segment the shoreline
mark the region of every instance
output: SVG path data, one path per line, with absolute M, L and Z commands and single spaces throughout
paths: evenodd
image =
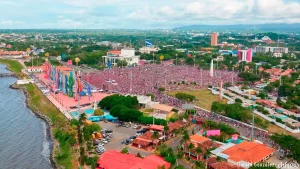
M 26 107 L 32 111 L 36 116 L 38 118 L 42 120 L 46 123 L 46 139 L 50 141 L 49 147 L 50 151 L 50 158 L 49 156 L 50 165 L 55 169 L 57 169 L 59 165 L 57 163 L 54 157 L 54 154 L 56 141 L 53 136 L 52 128 L 51 126 L 52 124 L 48 117 L 42 113 L 32 109 L 29 105 L 29 100 L 30 96 L 27 91 L 24 87 L 17 87 L 15 82 L 8 87 L 15 90 L 22 90 L 24 94 L 26 97 L 25 104 L 26 102 Z M 5 65 L 6 70 L 13 72 L 11 69 L 9 69 L 8 65 L 4 63 L 0 63 L 1 64 Z M 16 78 L 18 79 L 16 80 L 21 80 L 19 79 L 21 78 L 16 75 L 13 76 Z
M 30 108 L 29 104 L 29 100 L 30 96 L 24 87 L 18 87 L 14 86 L 15 84 L 16 83 L 12 84 L 11 84 L 9 88 L 16 90 L 22 90 L 24 94 L 26 97 L 25 104 L 26 102 L 26 107 L 32 111 L 35 115 L 36 117 L 40 119 L 46 123 L 46 138 L 49 142 L 50 141 L 49 147 L 50 151 L 50 156 L 49 158 L 51 166 L 55 169 L 57 169 L 58 164 L 56 162 L 54 156 L 54 148 L 55 140 L 53 136 L 52 129 L 51 125 L 52 125 L 51 121 L 49 120 L 47 116 L 46 116 L 42 113 L 37 111 Z

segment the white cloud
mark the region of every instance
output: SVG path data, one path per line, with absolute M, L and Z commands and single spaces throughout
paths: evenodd
M 0 6 L 7 6 L 1 11 L 7 15 L 0 16 L 0 24 L 4 27 L 3 25 L 19 25 L 12 22 L 17 20 L 20 22 L 30 22 L 28 26 L 33 25 L 54 28 L 60 28 L 64 24 L 68 24 L 67 27 L 94 28 L 170 28 L 178 26 L 194 24 L 243 24 L 268 23 L 273 22 L 278 23 L 282 22 L 291 23 L 300 23 L 300 2 L 296 0 L 150 0 L 59 0 L 23 0 L 5 1 L 0 0 Z M 43 4 L 37 8 L 31 5 L 36 3 Z M 43 24 L 46 19 L 50 23 Z M 14 11 L 23 11 L 18 13 Z M 27 18 L 33 18 L 29 21 Z

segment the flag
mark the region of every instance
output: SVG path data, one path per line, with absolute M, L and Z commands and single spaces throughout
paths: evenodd
M 148 47 L 153 46 L 153 45 L 148 38 L 147 40 L 146 38 L 145 45 L 146 43 L 146 47 Z
M 112 65 L 111 61 L 109 60 L 108 59 L 107 64 L 108 69 L 110 69 Z
M 90 96 L 92 95 L 91 90 L 91 86 L 89 84 L 87 89 L 88 95 L 89 97 L 88 98 L 90 102 Z
M 72 60 L 68 60 L 67 63 L 67 65 L 71 66 L 72 64 Z

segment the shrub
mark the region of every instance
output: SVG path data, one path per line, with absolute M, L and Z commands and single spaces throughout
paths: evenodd
M 129 152 L 128 148 L 126 147 L 122 149 L 121 152 L 123 154 L 128 154 Z
M 95 117 L 96 116 L 100 116 L 104 115 L 104 112 L 100 109 L 96 109 L 94 112 Z
M 176 93 L 175 96 L 177 99 L 188 101 L 193 101 L 197 98 L 195 96 L 190 94 L 184 93 L 178 92 L 180 93 Z
M 174 155 L 170 155 L 172 156 L 168 156 L 164 157 L 164 160 L 172 164 L 173 166 L 176 162 L 176 159 Z

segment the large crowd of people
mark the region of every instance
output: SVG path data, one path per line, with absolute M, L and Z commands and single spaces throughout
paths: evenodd
M 153 94 L 155 97 L 155 101 L 177 107 L 181 108 L 183 101 L 168 95 L 158 89 L 163 88 L 168 91 L 206 88 L 209 86 L 218 86 L 221 80 L 224 83 L 235 81 L 234 82 L 241 80 L 238 77 L 237 73 L 223 70 L 218 70 L 214 72 L 214 77 L 210 77 L 210 70 L 204 70 L 186 65 L 176 66 L 159 65 L 155 64 L 156 65 L 147 65 L 129 68 L 114 68 L 107 70 L 99 71 L 82 75 L 83 79 L 87 82 L 95 86 L 104 90 L 111 91 L 122 94 L 130 94 L 145 95 L 149 93 Z M 198 116 L 207 119 L 226 123 L 235 128 L 245 137 L 250 138 L 252 129 L 251 126 L 246 124 L 202 109 L 196 108 Z M 254 137 L 259 140 L 271 146 L 277 146 L 269 137 L 269 133 L 266 131 L 258 128 L 254 128 Z
M 220 70 L 215 71 L 214 76 L 215 77 L 211 77 L 209 70 L 204 70 L 194 67 L 186 65 L 176 66 L 164 65 L 160 65 L 156 64 L 154 65 L 148 65 L 140 66 L 129 68 L 112 68 L 109 70 L 99 71 L 82 75 L 83 79 L 93 85 L 104 90 L 111 91 L 118 93 L 124 94 L 128 94 L 145 95 L 149 93 L 153 94 L 155 97 L 155 101 L 176 106 L 180 106 L 180 101 L 169 96 L 159 91 L 159 88 L 163 88 L 167 91 L 183 90 L 192 89 L 198 89 L 206 87 L 210 85 L 213 86 L 218 86 L 221 80 L 223 83 L 230 82 L 239 80 L 237 73 L 228 71 Z

